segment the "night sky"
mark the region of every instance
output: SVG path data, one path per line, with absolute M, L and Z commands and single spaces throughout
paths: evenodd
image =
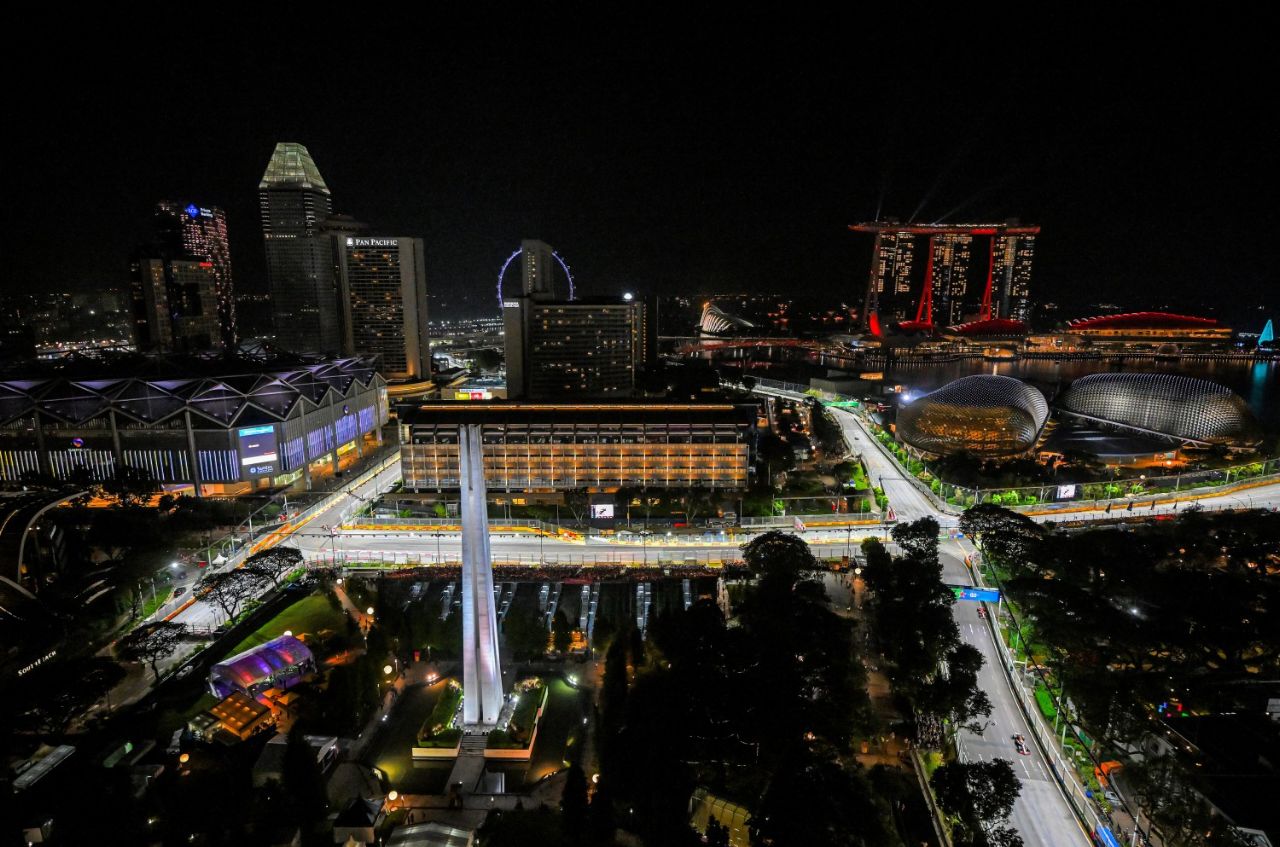
M 896 45 L 871 23 L 808 21 L 803 34 L 786 22 L 740 16 L 731 28 L 718 17 L 665 19 L 611 26 L 548 14 L 517 20 L 407 20 L 342 13 L 306 32 L 245 25 L 243 39 L 176 32 L 109 40 L 71 35 L 42 45 L 46 57 L 6 96 L 11 152 L 6 158 L 4 290 L 79 289 L 122 283 L 131 246 L 147 234 L 151 204 L 163 197 L 221 205 L 228 211 L 237 289 L 266 290 L 256 186 L 276 140 L 307 145 L 333 193 L 335 207 L 389 234 L 425 237 L 429 283 L 455 316 L 491 312 L 496 269 L 523 237 L 543 237 L 572 263 L 581 291 L 590 293 L 768 291 L 861 299 L 871 242 L 845 225 L 881 214 L 926 221 L 1016 217 L 1042 225 L 1032 297 L 1070 305 L 1106 301 L 1136 306 L 1276 306 L 1273 110 L 1273 79 L 1178 44 L 1117 36 L 1109 45 L 1083 41 L 1050 27 L 997 36 L 991 27 L 930 38 L 904 27 Z

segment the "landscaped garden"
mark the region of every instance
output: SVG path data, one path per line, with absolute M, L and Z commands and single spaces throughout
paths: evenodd
M 538 717 L 547 699 L 549 690 L 541 679 L 535 677 L 518 682 L 513 691 L 518 700 L 506 729 L 494 729 L 489 735 L 487 746 L 492 749 L 523 749 L 529 747 L 532 743 L 536 728 Z
M 463 698 L 462 686 L 455 680 L 451 679 L 446 682 L 445 690 L 436 703 L 419 732 L 418 745 L 425 748 L 455 748 L 461 739 L 461 730 L 453 724 Z

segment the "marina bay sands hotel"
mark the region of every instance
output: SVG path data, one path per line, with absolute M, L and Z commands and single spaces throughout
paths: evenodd
M 852 231 L 874 234 L 873 254 L 864 306 L 864 322 L 877 312 L 882 321 L 914 321 L 935 326 L 951 326 L 971 320 L 1010 319 L 1026 321 L 1030 312 L 1029 289 L 1035 242 L 1041 228 L 1016 222 L 976 224 L 906 224 L 888 220 L 850 225 Z

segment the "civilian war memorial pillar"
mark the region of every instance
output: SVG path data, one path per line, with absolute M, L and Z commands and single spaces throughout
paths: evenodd
M 462 556 L 463 685 L 463 721 L 466 726 L 492 726 L 497 723 L 503 703 L 503 697 L 489 532 L 481 429 L 480 425 L 461 425 L 459 429 L 459 471 L 461 495 Z

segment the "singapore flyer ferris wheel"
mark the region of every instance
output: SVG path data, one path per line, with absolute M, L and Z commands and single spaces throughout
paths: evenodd
M 525 249 L 525 245 L 521 244 L 504 262 L 499 272 L 497 282 L 497 297 L 500 311 L 503 307 L 504 297 L 503 281 L 508 269 L 515 260 L 520 257 Z M 550 250 L 550 254 L 562 270 L 567 283 L 568 300 L 576 300 L 576 294 L 574 278 L 571 269 L 563 257 L 556 250 Z

